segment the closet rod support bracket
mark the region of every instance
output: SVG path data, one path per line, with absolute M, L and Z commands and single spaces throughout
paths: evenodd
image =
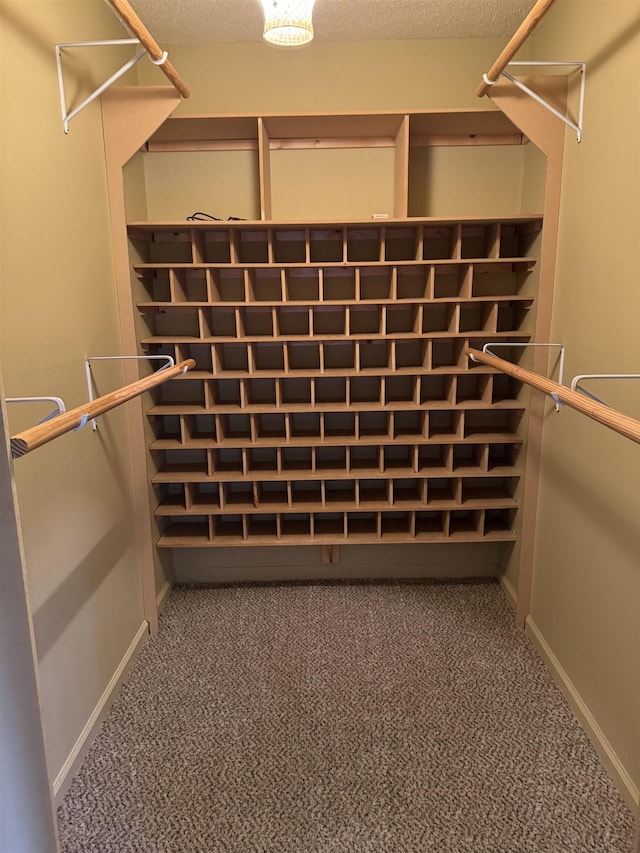
M 161 360 L 166 363 L 161 365 L 156 372 L 175 366 L 175 361 L 172 355 L 146 355 L 144 356 L 120 356 L 90 357 L 85 360 L 85 366 L 87 385 L 87 389 L 89 402 L 93 402 L 95 398 L 94 394 L 93 379 L 91 367 L 91 363 L 95 361 L 134 360 L 142 361 L 157 360 Z M 98 427 L 97 418 L 92 418 L 91 421 L 92 430 L 96 431 Z
M 559 348 L 560 352 L 558 366 L 558 382 L 561 386 L 563 382 L 565 351 L 565 346 L 557 343 L 531 343 L 509 342 L 490 342 L 483 346 L 482 351 L 491 355 L 496 355 L 491 352 L 491 348 L 502 347 L 519 347 L 523 348 L 534 347 Z M 562 404 L 553 394 L 555 412 L 560 412 Z M 472 361 L 478 361 L 472 354 L 470 357 Z

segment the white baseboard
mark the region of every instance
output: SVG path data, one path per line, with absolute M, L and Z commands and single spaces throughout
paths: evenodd
M 526 633 L 545 661 L 556 683 L 563 693 L 574 713 L 596 750 L 602 762 L 631 811 L 636 815 L 640 804 L 640 791 L 628 774 L 618 756 L 575 686 L 542 635 L 531 616 L 526 618 Z
M 72 781 L 73 777 L 77 773 L 107 714 L 114 700 L 121 685 L 132 666 L 143 643 L 148 634 L 149 626 L 145 620 L 138 630 L 126 652 L 89 718 L 62 767 L 53 782 L 53 790 L 56 808 L 59 806 Z

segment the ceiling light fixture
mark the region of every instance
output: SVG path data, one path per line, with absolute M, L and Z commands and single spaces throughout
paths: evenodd
M 265 20 L 263 38 L 271 44 L 282 46 L 300 46 L 309 43 L 313 37 L 312 13 L 315 0 L 260 0 L 264 13 Z

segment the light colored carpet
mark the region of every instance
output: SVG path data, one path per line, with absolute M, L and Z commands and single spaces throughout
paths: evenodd
M 62 851 L 178 853 L 479 853 L 624 853 L 632 848 L 633 820 L 524 633 L 513 628 L 513 617 L 496 582 L 457 583 L 319 584 L 176 588 L 162 614 L 160 634 L 148 641 L 58 813 Z

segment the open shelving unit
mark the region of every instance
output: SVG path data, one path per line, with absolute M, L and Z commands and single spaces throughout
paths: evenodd
M 543 224 L 540 215 L 477 219 L 403 218 L 383 221 L 301 222 L 258 221 L 129 223 L 143 351 L 196 359 L 190 376 L 164 385 L 147 409 L 153 432 L 154 485 L 159 501 L 154 513 L 164 527 L 158 545 L 168 548 L 329 543 L 514 541 L 526 401 L 520 384 L 488 368 L 469 363 L 463 348 L 500 340 L 527 342 L 532 334 L 531 311 L 535 302 L 535 247 Z

